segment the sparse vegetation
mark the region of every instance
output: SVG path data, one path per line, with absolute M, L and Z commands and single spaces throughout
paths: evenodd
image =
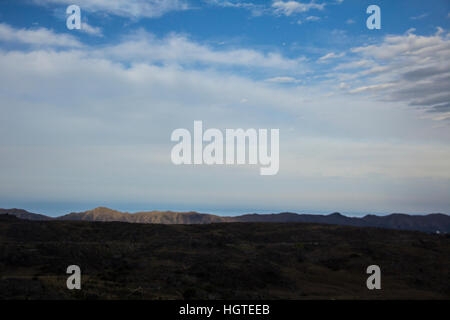
M 50 221 L 28 221 L 5 215 L 0 217 L 0 298 L 5 299 L 319 299 L 407 299 L 448 299 L 450 295 L 450 239 L 448 235 L 432 235 L 419 232 L 297 223 L 227 223 L 200 225 L 178 225 L 134 224 L 114 222 Z M 382 291 L 367 291 L 365 268 L 372 264 L 378 264 L 382 270 Z M 80 265 L 82 272 L 82 291 L 66 289 L 66 267 L 73 264 Z

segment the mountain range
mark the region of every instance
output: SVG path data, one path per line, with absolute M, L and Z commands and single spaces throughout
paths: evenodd
M 103 207 L 99 207 L 94 209 L 82 212 L 74 212 L 55 218 L 40 214 L 32 213 L 22 209 L 0 209 L 0 214 L 8 214 L 13 215 L 21 219 L 42 221 L 47 220 L 64 220 L 87 221 L 114 222 L 113 221 L 132 223 L 167 224 L 199 224 L 222 223 L 240 222 L 293 223 L 315 223 L 339 225 L 362 227 L 373 227 L 406 230 L 413 230 L 431 233 L 450 233 L 450 215 L 437 213 L 425 215 L 412 215 L 396 213 L 384 216 L 368 215 L 361 217 L 348 217 L 336 212 L 328 215 L 304 214 L 300 214 L 288 212 L 273 214 L 247 214 L 239 216 L 220 216 L 195 212 L 152 211 L 132 213 L 122 212 Z

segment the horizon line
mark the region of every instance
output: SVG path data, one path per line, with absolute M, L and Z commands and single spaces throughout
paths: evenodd
M 387 213 L 373 212 L 356 212 L 360 215 L 349 215 L 350 212 L 342 212 L 338 210 L 322 211 L 310 210 L 312 211 L 282 210 L 265 210 L 263 209 L 251 211 L 245 210 L 232 210 L 235 211 L 242 211 L 239 213 L 231 214 L 214 212 L 215 210 L 208 211 L 200 210 L 185 210 L 163 209 L 159 209 L 131 211 L 116 209 L 103 205 L 100 205 L 90 209 L 66 211 L 57 215 L 53 215 L 46 213 L 42 213 L 42 210 L 25 209 L 22 207 L 18 207 L 8 208 L 0 207 L 0 210 L 23 210 L 33 214 L 38 214 L 53 218 L 61 217 L 73 213 L 82 213 L 99 209 L 105 209 L 118 212 L 125 214 L 151 213 L 155 212 L 176 213 L 194 213 L 206 215 L 214 215 L 222 217 L 232 217 L 255 214 L 260 215 L 276 215 L 286 213 L 300 215 L 308 215 L 327 216 L 335 214 L 339 214 L 345 217 L 352 218 L 360 218 L 371 215 L 376 216 L 387 216 L 397 214 L 413 216 L 425 216 L 435 214 L 441 214 L 450 216 L 450 213 L 438 212 L 429 212 L 417 213 L 397 212 L 395 211 Z

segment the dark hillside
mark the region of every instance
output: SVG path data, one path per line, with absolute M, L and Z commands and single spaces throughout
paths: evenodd
M 450 239 L 448 235 L 432 235 L 418 232 L 299 223 L 230 223 L 190 225 L 135 224 L 116 222 L 53 221 L 31 221 L 18 219 L 5 215 L 0 220 L 0 299 L 39 299 L 118 299 L 306 299 L 450 299 Z M 382 291 L 369 291 L 366 287 L 366 267 L 372 264 L 380 265 L 382 272 Z M 69 291 L 66 287 L 66 267 L 73 264 L 80 265 L 82 272 L 82 290 Z

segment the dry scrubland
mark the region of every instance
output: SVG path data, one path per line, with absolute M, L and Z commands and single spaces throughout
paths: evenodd
M 27 221 L 4 215 L 0 219 L 0 299 L 255 299 L 450 299 L 450 235 L 432 235 L 419 232 L 300 223 L 238 223 L 195 225 L 174 225 L 134 224 L 115 222 L 48 221 Z M 382 268 L 382 291 L 370 291 L 366 289 L 366 266 L 377 263 Z M 70 291 L 66 289 L 66 267 L 72 264 L 80 265 L 82 272 L 82 291 Z

